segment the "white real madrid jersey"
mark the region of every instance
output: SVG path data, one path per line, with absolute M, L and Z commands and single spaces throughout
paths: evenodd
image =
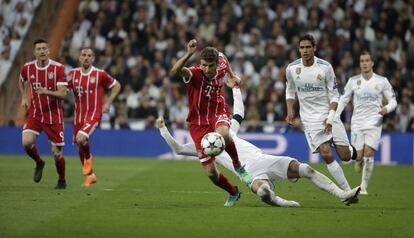
M 367 80 L 362 77 L 362 75 L 357 75 L 350 78 L 345 87 L 344 93 L 341 97 L 338 109 L 339 116 L 345 106 L 350 100 L 353 95 L 353 114 L 351 122 L 351 130 L 356 130 L 376 128 L 382 126 L 382 115 L 380 114 L 383 97 L 384 95 L 388 102 L 387 109 L 387 113 L 395 109 L 396 105 L 397 105 L 394 92 L 391 85 L 385 77 L 374 73 L 371 78 Z
M 329 112 L 331 102 L 337 102 L 339 98 L 339 94 L 336 85 L 336 77 L 331 64 L 326 61 L 316 57 L 314 57 L 314 64 L 308 67 L 304 66 L 301 59 L 296 60 L 287 66 L 286 71 L 286 78 L 287 82 L 286 91 L 286 99 L 295 99 L 295 93 L 297 94 L 299 102 L 301 119 L 304 124 L 313 123 L 319 123 L 325 120 Z

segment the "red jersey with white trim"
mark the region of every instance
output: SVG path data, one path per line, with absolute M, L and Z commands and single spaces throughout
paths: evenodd
M 224 56 L 220 51 L 216 73 L 216 76 L 211 79 L 206 78 L 203 73 L 200 64 L 187 68 L 191 73 L 192 76 L 187 80 L 183 79 L 186 84 L 189 103 L 189 111 L 187 120 L 190 124 L 203 125 L 211 125 L 219 115 L 225 114 L 229 116 L 229 108 L 226 102 L 223 89 L 224 82 L 228 69 L 228 62 Z
M 98 121 L 102 118 L 102 111 L 104 96 L 104 89 L 113 87 L 117 81 L 103 70 L 93 67 L 92 67 L 88 73 L 82 73 L 80 68 L 72 69 L 68 74 L 68 86 L 73 92 L 75 96 L 75 107 L 74 124 L 81 124 L 86 121 L 92 121 L 90 120 Z
M 28 117 L 36 119 L 42 123 L 51 124 L 63 124 L 63 100 L 52 96 L 37 94 L 35 90 L 41 87 L 47 88 L 49 90 L 54 91 L 58 90 L 58 86 L 67 86 L 67 83 L 63 65 L 53 60 L 49 59 L 48 64 L 44 67 L 37 66 L 36 61 L 26 62 L 21 69 L 20 80 L 29 83 L 32 97 L 31 104 L 28 110 Z

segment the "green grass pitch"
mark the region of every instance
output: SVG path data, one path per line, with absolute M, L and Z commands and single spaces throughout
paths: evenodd
M 67 157 L 66 169 L 68 186 L 65 191 L 53 190 L 57 177 L 52 157 L 47 157 L 42 181 L 36 185 L 32 180 L 34 163 L 25 156 L 0 156 L 0 237 L 56 237 L 60 238 L 69 237 L 204 237 L 348 237 L 414 237 L 414 166 L 376 166 L 370 186 L 368 196 L 360 196 L 360 203 L 347 207 L 328 194 L 321 191 L 304 178 L 294 184 L 284 181 L 275 182 L 277 194 L 284 198 L 298 201 L 304 208 L 284 208 L 270 207 L 263 203 L 229 172 L 220 169 L 242 189 L 242 197 L 234 208 L 223 208 L 226 193 L 211 184 L 197 161 L 169 161 L 152 159 L 98 158 L 94 159 L 94 168 L 99 182 L 87 189 L 80 186 L 83 180 L 80 163 L 77 158 Z M 355 173 L 351 165 L 343 165 L 345 173 L 353 187 L 359 182 L 360 175 Z M 325 165 L 311 165 L 324 174 L 328 174 Z

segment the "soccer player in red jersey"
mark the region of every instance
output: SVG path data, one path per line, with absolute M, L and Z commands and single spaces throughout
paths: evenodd
M 93 132 L 100 122 L 103 112 L 109 112 L 110 106 L 113 101 L 119 93 L 121 88 L 120 84 L 105 71 L 94 67 L 93 64 L 95 57 L 94 52 L 89 48 L 85 48 L 81 50 L 79 58 L 80 68 L 75 68 L 68 73 L 68 81 L 69 87 L 73 92 L 75 96 L 74 136 L 74 142 L 77 144 L 79 152 L 79 157 L 83 166 L 83 175 L 86 177 L 82 187 L 89 187 L 96 182 L 96 177 L 92 168 L 92 163 L 93 157 L 90 151 L 89 137 Z M 111 89 L 110 94 L 106 102 L 103 102 L 104 94 L 104 89 Z
M 188 68 L 184 66 L 188 59 L 194 54 L 197 49 L 197 41 L 194 39 L 188 42 L 186 54 L 175 63 L 171 71 L 175 75 L 182 77 L 186 85 L 189 104 L 189 113 L 187 118 L 190 133 L 200 154 L 199 159 L 206 171 L 208 176 L 214 184 L 227 191 L 230 195 L 224 206 L 233 206 L 240 196 L 238 189 L 231 184 L 225 176 L 218 171 L 215 162 L 215 158 L 206 156 L 203 152 L 200 144 L 204 135 L 214 131 L 219 133 L 224 137 L 226 144 L 226 152 L 231 156 L 234 167 L 242 181 L 248 184 L 252 182 L 252 177 L 244 168 L 240 163 L 235 145 L 229 133 L 230 119 L 230 115 L 229 108 L 225 100 L 223 88 L 224 82 L 230 87 L 236 86 L 241 80 L 234 74 L 228 61 L 224 55 L 216 49 L 212 47 L 206 47 L 200 53 L 200 64 Z M 227 81 L 225 78 L 228 73 Z
M 24 64 L 21 70 L 19 85 L 20 92 L 22 95 L 22 100 L 21 105 L 29 112 L 23 128 L 22 137 L 22 143 L 27 154 L 36 162 L 36 166 L 34 176 L 34 182 L 38 183 L 41 179 L 45 163 L 41 158 L 34 143 L 41 131 L 45 131 L 52 146 L 52 151 L 55 161 L 56 170 L 59 176 L 56 189 L 66 189 L 65 170 L 65 162 L 62 150 L 64 144 L 63 113 L 62 104 L 67 95 L 67 83 L 64 71 L 64 66 L 56 61 L 49 59 L 49 51 L 48 42 L 42 38 L 34 42 L 34 52 L 35 60 Z M 27 90 L 30 89 L 31 95 L 31 100 L 27 96 Z

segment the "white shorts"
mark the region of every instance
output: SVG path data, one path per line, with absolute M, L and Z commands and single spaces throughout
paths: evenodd
M 324 133 L 325 126 L 323 123 L 319 124 L 304 124 L 304 130 L 307 141 L 312 153 L 317 153 L 319 150 L 319 146 L 324 143 L 332 140 L 333 144 L 337 145 L 350 146 L 349 142 L 344 125 L 339 119 L 333 121 L 332 129 L 332 133 L 328 134 Z
M 374 128 L 362 130 L 353 130 L 351 133 L 351 138 L 352 144 L 355 148 L 358 151 L 362 150 L 365 144 L 375 150 L 377 150 L 380 142 L 381 137 L 382 127 L 377 127 L 379 128 Z
M 293 161 L 298 161 L 290 157 L 284 156 L 276 156 L 264 154 L 258 158 L 257 158 L 250 163 L 246 163 L 246 170 L 253 176 L 253 180 L 263 179 L 266 180 L 288 180 L 287 175 L 289 164 Z M 296 181 L 296 179 L 292 181 Z

